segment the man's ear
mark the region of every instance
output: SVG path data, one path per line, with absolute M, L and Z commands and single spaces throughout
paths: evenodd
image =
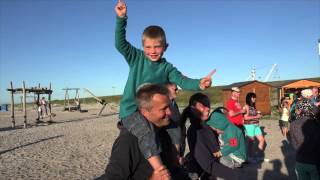
M 140 108 L 140 112 L 144 117 L 148 117 L 149 111 L 145 108 Z

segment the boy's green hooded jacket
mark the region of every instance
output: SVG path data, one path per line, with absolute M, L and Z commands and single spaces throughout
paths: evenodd
M 222 138 L 224 144 L 221 149 L 221 152 L 223 156 L 227 156 L 231 153 L 237 157 L 243 160 L 246 160 L 247 156 L 246 155 L 246 149 L 245 145 L 244 136 L 241 130 L 230 122 L 223 113 L 215 111 L 210 115 L 208 122 L 207 120 L 208 125 L 215 128 L 223 131 Z

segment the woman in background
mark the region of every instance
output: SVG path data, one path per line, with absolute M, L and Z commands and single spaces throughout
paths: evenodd
M 256 161 L 261 158 L 259 157 L 254 157 L 253 152 L 253 144 L 256 136 L 259 142 L 258 147 L 258 149 L 263 153 L 264 149 L 265 140 L 259 125 L 259 120 L 262 116 L 259 111 L 257 111 L 255 103 L 256 103 L 256 94 L 252 92 L 249 92 L 246 96 L 246 104 L 244 107 L 246 114 L 245 112 L 244 119 L 244 124 L 246 136 L 248 137 L 248 151 L 249 161 Z
M 279 110 L 281 114 L 281 117 L 279 123 L 283 137 L 284 135 L 287 140 L 288 129 L 289 125 L 289 118 L 290 110 L 289 103 L 286 99 L 282 98 L 281 100 L 281 104 Z

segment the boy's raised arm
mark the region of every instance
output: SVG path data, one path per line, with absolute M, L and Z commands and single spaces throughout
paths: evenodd
M 125 3 L 121 0 L 117 0 L 117 5 L 116 3 L 115 9 L 117 17 L 116 19 L 115 38 L 115 46 L 118 51 L 122 54 L 129 65 L 132 64 L 135 59 L 137 55 L 140 51 L 129 43 L 126 39 L 126 35 L 127 15 L 127 7 Z
M 118 0 L 116 5 L 115 8 L 115 9 L 117 16 L 121 17 L 125 17 L 127 12 L 127 8 L 125 3 L 121 0 Z

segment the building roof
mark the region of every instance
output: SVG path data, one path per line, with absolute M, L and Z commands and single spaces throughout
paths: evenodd
M 237 87 L 241 88 L 241 87 L 255 82 L 267 85 L 267 86 L 271 86 L 273 85 L 263 82 L 259 82 L 261 81 L 253 80 L 255 81 L 250 81 L 238 82 L 225 86 L 224 86 L 223 90 L 231 90 L 232 87 Z
M 261 82 L 256 80 L 254 81 L 246 81 L 233 83 L 229 85 L 221 86 L 223 90 L 231 90 L 231 88 L 235 86 L 240 88 L 241 87 L 254 82 L 257 82 L 266 84 L 276 88 L 282 88 L 282 87 L 295 82 L 302 80 L 307 80 L 311 81 L 318 82 L 320 83 L 320 77 L 316 77 L 312 78 L 301 79 L 285 80 L 279 81 Z
M 271 85 L 272 85 L 272 86 L 277 88 L 281 88 L 292 83 L 302 80 L 312 81 L 315 82 L 320 83 L 320 77 L 315 77 L 317 78 L 312 78 L 300 79 L 288 80 L 278 81 L 266 82 Z
M 307 80 L 298 80 L 300 81 L 296 81 L 288 84 L 284 86 L 281 87 L 284 88 L 289 89 L 294 88 L 301 88 L 316 87 L 320 87 L 320 82 L 318 82 Z

